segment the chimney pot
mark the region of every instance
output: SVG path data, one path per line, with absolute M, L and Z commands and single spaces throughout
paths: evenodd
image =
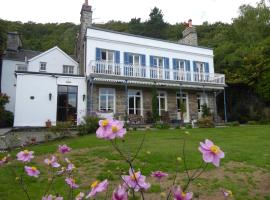
M 191 27 L 192 27 L 192 19 L 189 19 L 188 22 L 188 26 Z
M 85 0 L 85 1 L 84 5 L 88 6 L 89 4 L 88 5 L 88 0 Z

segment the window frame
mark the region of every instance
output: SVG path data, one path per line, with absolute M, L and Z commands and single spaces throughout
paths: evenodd
M 115 56 L 115 51 L 113 50 L 105 49 L 101 49 L 100 52 L 100 61 L 114 63 L 116 59 Z M 102 53 L 105 52 L 106 54 L 106 59 L 105 61 L 102 57 Z M 112 58 L 113 58 L 110 62 L 109 57 L 109 53 L 112 53 Z
M 133 111 L 139 110 L 140 111 L 139 116 L 143 116 L 143 95 L 142 90 L 137 90 L 131 89 L 129 90 L 128 91 L 128 114 L 132 114 L 130 113 L 130 109 L 133 109 Z M 134 107 L 132 108 L 130 108 L 129 103 L 130 97 L 134 97 L 133 104 L 134 102 Z M 140 97 L 140 108 L 137 108 L 136 105 L 136 97 Z M 140 92 L 140 95 L 138 95 L 135 93 Z M 132 91 L 134 94 L 130 94 Z M 134 115 L 136 115 L 135 113 Z
M 162 111 L 166 112 L 168 110 L 167 99 L 167 92 L 165 91 L 157 91 L 158 104 L 159 116 L 163 115 L 162 114 Z M 163 99 L 164 99 L 165 108 L 163 109 L 161 109 L 161 103 L 160 103 L 162 98 Z M 161 96 L 161 93 L 165 94 L 163 95 L 165 96 Z
M 161 69 L 165 68 L 165 61 L 164 57 L 154 56 L 153 57 L 153 66 L 159 68 L 163 68 Z M 160 62 L 162 59 L 162 66 L 160 66 Z M 155 63 L 156 60 L 156 65 Z
M 39 65 L 39 71 L 42 72 L 46 72 L 47 70 L 47 62 L 40 62 Z M 45 68 L 46 69 L 42 69 L 43 66 L 44 68 L 44 66 L 41 65 L 45 64 Z
M 112 97 L 113 97 L 113 105 L 112 112 L 115 113 L 116 101 L 116 93 L 115 88 L 99 88 L 99 105 L 98 110 L 102 112 L 103 111 L 107 112 L 111 111 L 109 109 L 109 96 Z M 105 104 L 105 110 L 102 110 L 101 107 L 101 96 L 105 96 L 106 100 L 105 101 L 106 106 Z M 101 94 L 102 90 L 106 91 L 106 92 L 102 94 L 102 92 Z M 109 90 L 113 91 L 112 92 L 112 94 L 110 94 Z
M 63 74 L 74 74 L 75 70 L 74 71 L 75 67 L 76 66 L 70 65 L 63 65 Z M 67 70 L 67 72 L 65 72 L 65 67 Z

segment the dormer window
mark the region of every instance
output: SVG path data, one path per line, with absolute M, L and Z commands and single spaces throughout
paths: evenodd
M 63 65 L 63 74 L 74 74 L 74 66 L 67 65 Z
M 48 63 L 44 62 L 40 62 L 40 71 L 42 72 L 46 72 L 46 64 Z

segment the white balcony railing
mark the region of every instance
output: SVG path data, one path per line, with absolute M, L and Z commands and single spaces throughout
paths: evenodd
M 89 64 L 90 74 L 99 74 L 104 75 L 119 76 L 139 78 L 153 79 L 164 80 L 170 80 L 188 82 L 208 83 L 219 84 L 225 84 L 225 74 L 209 73 L 202 73 L 182 71 L 162 68 L 156 67 L 144 66 L 132 65 L 128 64 L 116 63 L 100 61 L 91 61 Z

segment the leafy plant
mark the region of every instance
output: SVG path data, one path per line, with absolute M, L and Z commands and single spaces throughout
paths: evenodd
M 214 121 L 213 121 L 212 117 L 203 117 L 205 118 L 198 119 L 197 124 L 199 128 L 211 128 L 215 127 Z
M 84 135 L 91 134 L 95 133 L 95 132 L 98 127 L 98 123 L 99 119 L 97 117 L 93 116 L 85 116 L 83 122 L 79 125 L 77 129 L 78 129 L 78 134 L 80 135 Z
M 202 116 L 203 118 L 208 117 L 211 115 L 210 109 L 205 102 L 202 106 Z

